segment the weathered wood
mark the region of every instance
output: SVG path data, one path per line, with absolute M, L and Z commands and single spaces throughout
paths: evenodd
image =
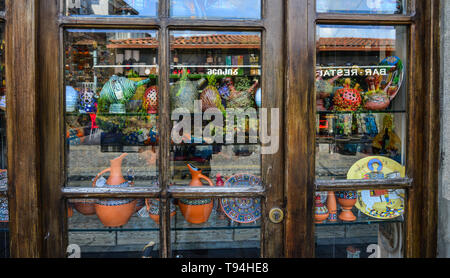
M 261 197 L 266 196 L 264 188 L 259 186 L 245 187 L 200 187 L 178 186 L 171 186 L 168 191 L 171 197 L 175 198 L 196 197 Z
M 315 109 L 314 80 L 315 46 L 314 1 L 288 0 L 285 7 L 286 11 L 286 78 L 285 139 L 286 150 L 285 161 L 285 196 L 287 203 L 286 210 L 285 257 L 314 257 L 313 198 L 314 192 L 315 142 Z
M 411 188 L 412 184 L 412 179 L 408 178 L 402 179 L 394 179 L 372 180 L 315 180 L 316 191 L 322 191 L 355 190 L 383 189 L 389 189 L 398 188 L 400 189 Z
M 371 15 L 353 14 L 350 16 L 347 14 L 320 13 L 319 13 L 317 15 L 317 24 L 356 24 L 379 25 L 395 25 L 412 24 L 416 18 L 414 15 L 394 15 L 396 14 L 388 15 Z
M 43 257 L 64 257 L 67 245 L 66 220 L 66 204 L 63 200 L 61 189 L 65 182 L 65 140 L 64 108 L 63 71 L 62 52 L 57 50 L 62 49 L 62 34 L 57 22 L 59 5 L 60 1 L 39 1 L 39 39 L 38 43 L 39 49 L 39 74 L 40 80 L 39 87 L 39 103 L 41 112 L 38 118 L 40 126 L 39 133 L 41 137 L 41 160 L 42 208 L 43 216 L 42 223 L 45 233 L 43 252 Z
M 8 8 L 6 31 L 6 61 L 5 59 L 7 85 L 6 89 L 7 109 L 8 167 L 10 238 L 11 257 L 18 258 L 36 258 L 42 256 L 42 247 L 43 233 L 41 223 L 41 203 L 40 178 L 39 135 L 38 80 L 38 38 L 37 34 L 39 1 L 14 0 L 7 0 L 6 4 Z
M 92 198 L 141 198 L 139 197 L 155 198 L 160 196 L 160 189 L 156 187 L 140 187 L 118 188 L 89 188 L 85 187 L 81 188 L 66 187 L 62 189 L 62 193 L 65 198 L 75 199 Z

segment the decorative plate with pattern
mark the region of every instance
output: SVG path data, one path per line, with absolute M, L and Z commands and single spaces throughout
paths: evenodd
M 371 217 L 379 219 L 391 219 L 400 216 L 404 213 L 404 202 L 405 198 L 403 190 L 362 190 L 358 191 L 358 198 L 355 206 L 363 213 Z M 347 179 L 379 179 L 400 178 L 405 176 L 405 167 L 390 158 L 379 156 L 372 156 L 361 159 L 352 166 L 347 174 Z
M 233 221 L 240 223 L 251 223 L 256 221 L 261 218 L 261 200 L 257 198 L 221 198 L 221 206 L 225 214 Z M 261 178 L 253 175 L 247 174 L 238 174 L 229 178 L 225 183 L 225 187 L 239 187 L 260 186 L 262 185 Z

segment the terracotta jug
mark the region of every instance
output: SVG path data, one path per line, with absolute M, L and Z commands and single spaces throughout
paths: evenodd
M 343 191 L 341 192 L 336 192 L 338 203 L 341 205 L 342 211 L 339 215 L 338 218 L 343 221 L 354 221 L 356 220 L 356 216 L 351 211 L 357 200 L 357 195 L 356 191 Z
M 179 206 L 182 213 L 187 222 L 195 224 L 199 224 L 204 223 L 208 220 L 212 211 L 214 205 L 212 199 L 180 199 Z M 213 182 L 207 177 L 201 173 L 201 170 L 197 168 L 190 164 L 188 164 L 188 167 L 192 176 L 192 179 L 189 186 L 203 186 L 201 179 L 206 180 L 210 186 L 214 186 Z
M 316 196 L 315 201 L 315 223 L 319 224 L 320 223 L 321 223 L 328 218 L 329 214 L 328 210 L 321 201 L 321 197 L 320 196 Z
M 145 202 L 147 210 L 151 219 L 157 223 L 155 224 L 160 224 L 160 210 L 159 208 L 160 204 L 160 200 L 158 199 L 145 199 Z M 176 209 L 175 205 L 173 201 L 171 201 L 170 204 L 170 217 L 174 217 L 176 214 Z
M 337 204 L 335 194 L 333 191 L 329 191 L 327 197 L 327 208 L 329 212 L 328 221 L 331 222 L 336 222 L 337 220 Z
M 105 227 L 119 227 L 125 225 L 129 220 L 136 210 L 137 200 L 129 199 L 108 199 L 104 200 L 98 200 L 95 205 L 96 214 Z M 110 161 L 111 167 L 104 170 L 97 175 L 93 182 L 94 188 L 99 177 L 100 177 L 105 173 L 110 172 L 111 173 L 106 183 L 106 187 L 119 188 L 128 187 L 129 185 L 122 175 L 122 165 L 123 159 L 129 154 L 122 154 L 121 156 Z

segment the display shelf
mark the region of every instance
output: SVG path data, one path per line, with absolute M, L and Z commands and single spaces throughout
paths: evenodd
M 408 111 L 404 110 L 387 110 L 373 111 L 369 110 L 351 111 L 338 111 L 332 110 L 334 111 L 317 111 L 316 114 L 320 114 L 321 115 L 326 114 L 324 115 L 335 114 L 387 114 L 391 113 L 398 114 L 405 113 Z
M 342 221 L 338 219 L 336 222 L 331 222 L 325 221 L 322 223 L 316 223 L 316 226 L 332 226 L 351 225 L 364 224 L 369 225 L 373 224 L 386 223 L 393 223 L 404 222 L 404 218 L 405 217 L 401 216 L 391 219 L 387 219 L 385 220 L 373 218 L 361 213 L 355 213 L 355 215 L 358 218 L 354 221 L 348 222 L 350 221 Z

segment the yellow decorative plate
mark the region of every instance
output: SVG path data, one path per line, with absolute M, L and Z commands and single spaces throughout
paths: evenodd
M 358 193 L 358 198 L 355 205 L 360 211 L 369 216 L 379 219 L 391 219 L 400 216 L 404 213 L 404 190 L 360 190 Z M 375 179 L 400 178 L 405 176 L 405 167 L 390 158 L 379 156 L 370 156 L 362 159 L 355 163 L 350 169 L 347 174 L 347 179 Z

